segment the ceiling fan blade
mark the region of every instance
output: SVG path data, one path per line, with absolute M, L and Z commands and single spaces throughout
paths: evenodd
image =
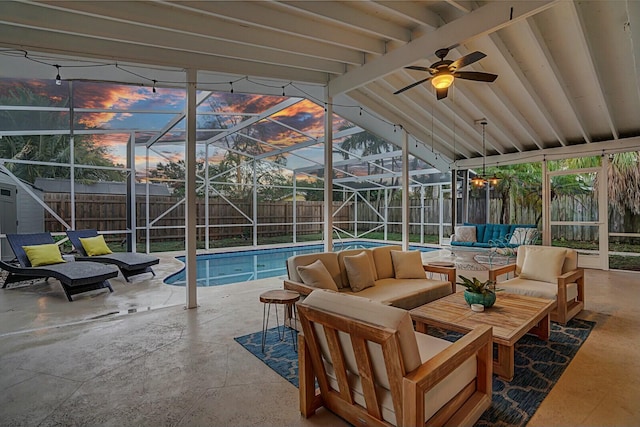
M 487 73 L 481 72 L 475 72 L 469 71 L 467 72 L 464 71 L 460 72 L 456 72 L 453 74 L 455 78 L 463 79 L 467 80 L 487 82 L 492 82 L 496 80 L 498 76 L 494 74 Z
M 419 66 L 406 66 L 405 69 L 409 69 L 427 72 L 434 73 L 438 71 L 432 68 Z
M 423 83 L 431 79 L 431 76 L 413 83 L 395 92 L 394 91 L 394 95 L 401 93 L 405 91 Z
M 486 54 L 478 51 L 475 51 L 456 60 L 448 66 L 451 71 L 453 71 L 462 68 L 478 61 L 486 57 Z
M 448 88 L 442 88 L 440 89 L 436 88 L 437 100 L 440 100 L 446 98 L 448 93 Z

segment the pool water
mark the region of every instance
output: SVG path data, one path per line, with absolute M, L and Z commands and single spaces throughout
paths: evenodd
M 286 261 L 290 256 L 321 252 L 325 249 L 321 244 L 311 245 L 266 249 L 258 249 L 201 255 L 197 256 L 196 266 L 197 286 L 202 287 L 214 286 L 278 276 L 286 275 Z M 336 250 L 363 248 L 369 248 L 386 245 L 382 243 L 358 241 L 344 243 L 335 243 Z M 186 280 L 186 273 L 184 269 L 164 279 L 166 284 L 178 286 L 185 286 Z M 426 252 L 436 248 L 417 247 L 410 248 Z M 178 257 L 181 261 L 185 262 L 185 257 Z

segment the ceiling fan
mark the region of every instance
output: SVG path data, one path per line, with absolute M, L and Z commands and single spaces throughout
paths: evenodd
M 439 100 L 447 97 L 448 89 L 456 78 L 468 80 L 487 82 L 494 82 L 498 76 L 494 74 L 470 71 L 457 71 L 460 69 L 478 61 L 486 56 L 483 52 L 476 51 L 468 54 L 454 61 L 444 59 L 450 51 L 449 47 L 436 50 L 435 54 L 440 59 L 429 67 L 411 66 L 404 67 L 407 69 L 429 72 L 431 76 L 413 83 L 393 93 L 398 94 L 430 80 L 432 84 L 436 89 L 437 99 Z

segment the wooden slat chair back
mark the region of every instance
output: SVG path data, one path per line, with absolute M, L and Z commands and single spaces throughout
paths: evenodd
M 305 301 L 297 304 L 302 331 L 299 342 L 300 408 L 305 417 L 311 416 L 319 406 L 324 406 L 356 426 L 426 425 L 472 425 L 491 403 L 491 376 L 492 372 L 491 329 L 487 327 L 479 328 L 425 363 L 421 362 L 415 335 L 410 317 L 406 311 L 353 296 L 318 290 L 313 292 Z M 441 407 L 428 409 L 428 420 L 425 424 L 425 393 L 435 387 L 461 365 L 474 357 L 473 364 L 478 373 Z M 382 326 L 373 322 L 370 318 L 365 321 L 348 314 L 349 299 L 361 300 L 381 312 L 381 316 L 392 321 L 397 327 Z M 323 297 L 339 301 L 338 313 L 314 306 L 314 297 L 320 291 Z M 317 377 L 320 393 L 316 394 L 315 383 Z M 363 313 L 356 308 L 355 313 Z

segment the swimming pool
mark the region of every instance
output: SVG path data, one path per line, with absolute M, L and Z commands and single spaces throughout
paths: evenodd
M 294 255 L 322 252 L 325 247 L 321 244 L 265 249 L 257 249 L 202 255 L 197 256 L 196 266 L 197 286 L 202 287 L 214 286 L 278 276 L 286 275 L 286 260 Z M 368 248 L 385 245 L 385 243 L 380 243 L 364 241 L 353 241 L 344 243 L 335 243 L 336 250 L 359 248 Z M 186 280 L 186 273 L 184 269 L 164 279 L 166 284 L 177 286 L 185 286 Z M 411 246 L 411 248 L 426 252 L 438 249 L 434 248 Z M 186 257 L 178 257 L 183 263 Z

